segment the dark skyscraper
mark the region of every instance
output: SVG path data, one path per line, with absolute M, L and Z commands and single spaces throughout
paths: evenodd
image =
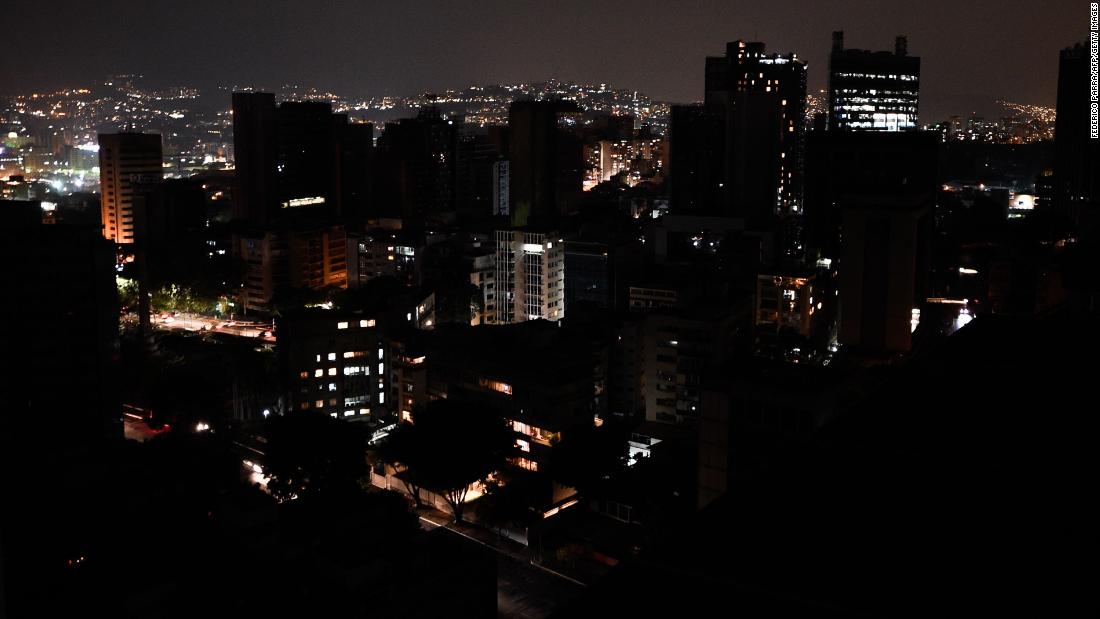
M 669 137 L 669 187 L 670 209 L 677 214 L 714 214 L 721 203 L 722 177 L 722 163 L 724 159 L 723 120 L 718 113 L 700 105 L 671 106 Z
M 908 55 L 906 36 L 897 36 L 894 52 L 845 49 L 843 31 L 833 32 L 833 43 L 829 61 L 829 116 L 828 129 L 846 131 L 901 131 L 917 129 L 919 96 L 920 58 Z
M 332 113 L 331 104 L 324 102 L 285 102 L 277 106 L 273 95 L 265 93 L 233 93 L 237 187 L 235 218 L 247 228 L 233 240 L 234 257 L 245 276 L 240 299 L 247 311 L 269 312 L 273 297 L 289 288 L 346 287 L 346 234 L 342 221 L 363 221 L 368 214 L 371 186 L 368 177 L 372 157 L 373 128 L 369 125 L 349 125 L 347 115 Z
M 829 132 L 813 132 L 808 140 L 805 227 L 808 259 L 823 259 L 839 271 L 841 312 L 840 341 L 854 350 L 874 354 L 901 352 L 909 350 L 911 310 L 926 296 L 931 251 L 932 213 L 936 193 L 940 134 L 932 132 Z
M 727 44 L 726 56 L 706 58 L 705 107 L 720 116 L 724 123 L 724 160 L 722 186 L 724 214 L 744 218 L 755 228 L 771 228 L 770 222 L 775 216 L 798 212 L 801 207 L 801 166 L 806 85 L 806 64 L 793 54 L 766 54 L 764 43 L 738 40 Z
M 455 202 L 455 155 L 457 134 L 453 122 L 443 118 L 437 109 L 431 108 L 420 112 L 416 118 L 407 118 L 386 124 L 385 131 L 379 139 L 379 207 L 384 215 L 422 220 L 432 215 L 439 215 L 452 210 Z
M 354 213 L 368 208 L 370 185 L 367 179 L 373 141 L 373 126 L 349 124 L 347 115 L 332 113 L 331 103 L 323 102 L 284 102 L 277 106 L 272 93 L 233 93 L 235 162 L 237 183 L 235 196 L 234 219 L 259 227 L 265 227 L 286 219 L 322 221 L 334 221 L 340 217 L 362 217 Z
M 336 113 L 333 117 L 335 135 L 338 147 L 338 163 L 334 170 L 339 175 L 334 183 L 335 203 L 339 206 L 341 219 L 346 222 L 357 223 L 365 222 L 370 213 L 373 188 L 374 126 L 369 123 L 348 123 L 345 115 Z
M 331 104 L 324 102 L 288 102 L 281 103 L 278 109 L 278 158 L 276 167 L 279 193 L 278 206 L 280 210 L 296 210 L 306 206 L 311 212 L 335 215 L 339 208 L 334 203 L 337 193 L 335 189 L 337 152 L 334 134 L 337 120 L 343 120 L 346 126 L 346 116 L 333 117 Z
M 0 319 L 9 327 L 4 348 L 11 353 L 1 359 L 0 399 L 4 412 L 0 419 L 0 452 L 21 452 L 21 448 L 8 440 L 25 440 L 41 422 L 55 425 L 49 441 L 34 444 L 40 454 L 76 448 L 90 448 L 106 438 L 121 438 L 115 368 L 118 352 L 118 300 L 115 279 L 115 249 L 93 226 L 42 223 L 42 212 L 38 202 L 0 202 L 4 215 L 0 222 L 0 254 L 5 264 L 10 302 L 0 303 Z
M 531 224 L 553 226 L 562 215 L 571 212 L 579 199 L 582 185 L 582 150 L 580 141 L 562 125 L 568 125 L 569 113 L 577 110 L 575 103 L 560 101 L 518 101 L 511 104 L 509 116 L 510 206 L 513 225 L 520 226 Z
M 234 219 L 261 226 L 267 225 L 272 217 L 272 206 L 276 198 L 275 174 L 278 156 L 276 103 L 273 93 L 237 92 L 232 95 L 236 187 L 234 195 Z
M 1088 217 L 1087 206 L 1096 204 L 1098 188 L 1097 182 L 1100 177 L 1100 140 L 1091 136 L 1090 101 L 1090 70 L 1087 46 L 1078 44 L 1060 51 L 1059 63 L 1056 124 L 1055 129 L 1054 200 L 1056 207 L 1079 222 Z
M 839 259 L 841 239 L 841 205 L 847 196 L 872 194 L 911 193 L 918 186 L 921 192 L 933 192 L 937 179 L 937 134 L 929 132 L 882 133 L 876 132 L 830 132 L 810 132 L 807 142 L 804 231 L 806 254 L 811 261 L 824 258 L 834 260 Z

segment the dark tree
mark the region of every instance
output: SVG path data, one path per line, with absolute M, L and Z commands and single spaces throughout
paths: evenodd
M 410 490 L 416 496 L 415 489 L 422 487 L 439 493 L 450 506 L 456 523 L 461 521 L 466 497 L 471 486 L 485 478 L 504 464 L 506 453 L 512 445 L 512 439 L 507 427 L 500 418 L 488 412 L 451 400 L 437 400 L 416 411 L 414 415 L 414 423 L 400 425 L 387 440 L 381 451 L 383 460 L 406 469 L 401 474 Z
M 418 479 L 411 471 L 411 465 L 425 461 L 427 456 L 418 453 L 424 446 L 412 424 L 402 423 L 390 433 L 388 437 L 379 445 L 377 453 L 380 460 L 395 467 L 406 467 L 405 472 L 400 472 L 397 476 L 413 499 L 417 508 L 423 507 L 420 491 L 421 487 Z
M 627 453 L 627 432 L 625 428 L 609 422 L 600 427 L 582 426 L 565 433 L 562 440 L 554 446 L 551 456 L 551 473 L 557 482 L 573 488 L 586 497 L 598 498 L 604 494 L 610 480 L 625 468 Z
M 468 282 L 468 273 L 465 281 L 454 281 L 448 280 L 440 283 L 435 287 L 436 295 L 436 313 L 437 321 L 441 324 L 452 324 L 469 325 L 473 315 L 480 312 L 482 308 L 482 297 L 480 288 Z
M 301 497 L 332 490 L 343 491 L 348 488 L 358 488 L 368 471 L 366 457 L 367 436 L 360 425 L 339 420 L 323 415 L 296 412 L 285 416 L 273 418 L 266 429 L 267 445 L 264 462 L 265 472 L 271 477 L 268 487 L 276 498 L 284 499 L 295 495 Z
M 537 474 L 523 476 L 505 483 L 495 479 L 486 482 L 486 491 L 484 496 L 474 504 L 480 523 L 498 529 L 514 525 L 527 526 L 542 516 L 532 508 L 546 493 L 542 483 L 549 480 L 537 478 Z

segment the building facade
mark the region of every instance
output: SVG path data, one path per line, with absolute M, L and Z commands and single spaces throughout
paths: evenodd
M 114 134 L 99 134 L 98 139 L 99 147 L 101 198 L 101 217 L 104 237 L 118 244 L 133 244 L 138 226 L 135 220 L 135 210 L 134 199 L 139 187 L 160 181 L 163 177 L 161 136 L 157 134 L 118 133 Z
M 844 33 L 836 30 L 833 34 L 833 44 L 829 62 L 829 104 L 828 129 L 832 131 L 909 131 L 918 129 L 920 67 L 920 58 L 908 54 L 906 36 L 897 36 L 894 53 L 844 48 Z
M 496 299 L 496 321 L 499 325 L 541 319 L 553 321 L 561 320 L 565 314 L 565 286 L 564 243 L 555 232 L 533 232 L 522 230 L 497 230 L 496 236 L 495 273 Z

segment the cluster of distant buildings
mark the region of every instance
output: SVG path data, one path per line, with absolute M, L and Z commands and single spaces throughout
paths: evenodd
M 506 125 L 464 124 L 432 106 L 381 127 L 355 121 L 325 101 L 279 101 L 274 93 L 243 91 L 232 94 L 233 170 L 165 181 L 165 142 L 160 134 L 124 131 L 97 136 L 101 235 L 118 248 L 119 264 L 136 261 L 156 272 L 169 253 L 195 254 L 194 269 L 212 271 L 222 282 L 226 314 L 271 318 L 299 291 L 368 290 L 375 279 L 395 280 L 401 289 L 358 318 L 323 318 L 323 337 L 344 338 L 378 328 L 369 345 L 337 346 L 295 360 L 284 408 L 319 410 L 337 416 L 407 416 L 432 393 L 426 378 L 404 379 L 422 370 L 424 354 L 385 355 L 384 350 L 419 349 L 419 333 L 440 327 L 605 321 L 609 375 L 598 380 L 590 417 L 615 415 L 671 424 L 691 423 L 700 412 L 699 384 L 707 367 L 741 345 L 785 361 L 827 364 L 839 348 L 880 360 L 911 350 L 918 312 L 934 295 L 931 261 L 942 135 L 919 127 L 920 59 L 909 53 L 906 37 L 898 37 L 891 52 L 850 49 L 839 31 L 833 37 L 825 112 L 807 115 L 806 63 L 794 54 L 769 53 L 760 42 L 733 41 L 722 56 L 706 58 L 702 104 L 671 106 L 667 138 L 632 116 L 583 109 L 571 98 L 528 99 L 510 103 Z M 1090 170 L 1077 163 L 1074 128 L 1062 129 L 1057 170 L 1045 200 L 1072 209 L 1088 198 Z M 1073 72 L 1074 51 L 1062 54 L 1063 84 Z M 7 198 L 43 199 L 29 187 L 17 196 L 10 180 Z M 1034 198 L 1016 198 L 1019 211 L 1034 209 Z M 297 388 L 298 381 L 317 382 L 319 394 Z M 1059 116 L 1060 127 L 1070 127 L 1079 111 Z M 170 101 L 195 95 L 181 90 L 164 95 Z M 1060 105 L 1068 111 L 1074 99 L 1060 92 Z M 512 382 L 486 374 L 486 385 Z M 465 100 L 455 92 L 432 101 Z
M 928 129 L 941 131 L 947 141 L 963 141 L 1002 144 L 1027 144 L 1036 142 L 1053 140 L 1055 125 L 1055 109 L 1050 107 L 1001 102 L 1006 111 L 999 119 L 989 119 L 975 114 L 965 117 L 955 115 L 940 123 L 928 127 Z

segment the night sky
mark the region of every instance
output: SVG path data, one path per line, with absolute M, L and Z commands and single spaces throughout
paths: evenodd
M 272 86 L 293 82 L 331 89 L 344 96 L 402 95 L 474 84 L 558 78 L 634 88 L 660 99 L 691 102 L 702 98 L 704 55 L 721 53 L 727 39 L 764 40 L 771 51 L 793 51 L 810 62 L 810 92 L 824 87 L 831 30 L 844 29 L 848 47 L 892 49 L 895 34 L 908 34 L 910 53 L 922 56 L 922 121 L 935 121 L 950 113 L 991 112 L 993 99 L 1054 104 L 1058 50 L 1087 36 L 1087 1 L 947 0 L 891 2 L 876 0 L 830 2 L 603 0 L 485 0 L 474 2 L 392 2 L 305 0 L 98 0 L 37 2 L 22 0 L 3 5 L 4 43 L 0 56 L 0 93 L 7 94 L 90 84 L 112 73 L 142 73 L 163 84 Z

